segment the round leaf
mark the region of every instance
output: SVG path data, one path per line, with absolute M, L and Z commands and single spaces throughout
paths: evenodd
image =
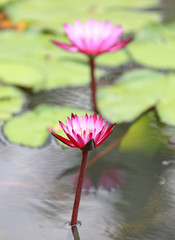
M 175 57 L 175 41 L 174 37 L 166 31 L 165 30 L 165 29 L 160 26 L 156 25 L 150 25 L 140 31 L 136 36 L 133 42 L 128 45 L 128 48 L 134 59 L 139 62 L 143 64 L 156 67 L 169 68 L 174 68 L 175 66 L 174 55 Z
M 22 105 L 24 101 L 24 97 L 20 90 L 17 89 L 13 87 L 5 86 L 0 86 L 0 122 L 4 121 L 10 118 L 13 113 L 16 113 L 20 111 L 22 107 Z
M 37 90 L 43 87 L 44 79 L 44 77 L 41 71 L 40 71 L 34 67 L 29 65 L 30 64 L 25 64 L 17 62 L 3 62 L 0 61 L 0 81 L 4 83 L 13 85 L 27 87 L 31 88 L 35 88 Z
M 9 120 L 4 126 L 4 132 L 6 136 L 11 142 L 28 146 L 33 147 L 38 147 L 43 145 L 46 141 L 50 133 L 47 129 L 55 128 L 58 134 L 65 135 L 59 126 L 58 122 L 59 120 L 63 122 L 67 119 L 67 116 L 71 117 L 71 113 L 78 114 L 76 115 L 81 116 L 87 112 L 88 113 L 90 112 L 76 108 L 66 106 L 58 107 L 47 105 L 41 105 L 32 111 L 22 114 L 23 115 L 16 116 Z
M 163 78 L 162 75 L 153 71 L 143 70 L 135 70 L 127 73 L 123 75 L 119 81 L 112 86 L 106 87 L 100 87 L 98 93 L 98 100 L 100 111 L 102 115 L 114 122 L 116 121 L 118 123 L 131 121 L 138 117 L 138 116 L 149 108 L 155 105 L 160 95 Z
M 167 124 L 174 125 L 175 125 L 175 74 L 173 75 L 169 75 L 165 80 L 165 82 L 161 97 L 157 106 L 157 110 L 160 117 L 161 121 Z
M 8 13 L 12 18 L 14 22 L 26 21 L 33 24 L 36 28 L 47 28 L 58 31 L 63 31 L 62 26 L 65 22 L 72 23 L 77 17 L 82 20 L 85 21 L 90 18 L 98 19 L 103 21 L 107 20 L 112 21 L 116 24 L 122 24 L 127 31 L 135 30 L 140 28 L 147 23 L 154 21 L 158 21 L 160 19 L 160 15 L 155 12 L 148 12 L 140 11 L 133 8 L 138 7 L 152 7 L 157 4 L 156 0 L 152 0 L 146 1 L 138 0 L 126 1 L 128 0 L 118 1 L 114 1 L 112 0 L 108 1 L 102 0 L 99 5 L 99 1 L 87 0 L 83 1 L 75 0 L 72 5 L 68 0 L 63 1 L 55 0 L 50 1 L 48 0 L 31 0 L 29 1 L 21 1 L 8 7 L 7 10 Z

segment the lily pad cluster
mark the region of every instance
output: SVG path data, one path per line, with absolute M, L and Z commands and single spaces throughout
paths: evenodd
M 142 114 L 151 108 L 155 108 L 162 122 L 172 125 L 175 125 L 175 93 L 174 95 L 175 87 L 175 73 L 164 74 L 158 73 L 154 71 L 148 70 L 132 70 L 125 74 L 112 85 L 107 88 L 100 87 L 99 92 L 99 100 L 100 110 L 104 115 L 109 117 L 113 121 L 117 121 L 118 123 L 125 122 L 129 122 L 137 118 Z
M 28 0 L 3 0 L 0 7 L 14 24 L 25 22 L 26 28 L 21 31 L 15 30 L 4 30 L 0 32 L 0 123 L 4 123 L 3 130 L 5 135 L 11 142 L 32 147 L 41 146 L 47 141 L 49 134 L 48 129 L 58 126 L 57 119 L 63 121 L 71 112 L 83 114 L 87 111 L 70 106 L 54 106 L 49 103 L 45 105 L 41 104 L 33 109 L 25 108 L 27 102 L 34 96 L 43 92 L 51 94 L 52 90 L 64 87 L 72 87 L 76 90 L 76 86 L 88 86 L 90 77 L 86 57 L 80 54 L 72 54 L 57 48 L 51 44 L 50 39 L 56 39 L 68 42 L 62 27 L 64 23 L 73 23 L 77 18 L 84 22 L 88 19 L 92 18 L 103 21 L 109 20 L 116 25 L 121 24 L 125 34 L 134 36 L 134 40 L 124 49 L 114 53 L 103 54 L 97 58 L 96 78 L 105 76 L 106 82 L 104 86 L 99 83 L 98 92 L 98 99 L 100 111 L 104 117 L 110 121 L 120 123 L 133 121 L 150 108 L 154 108 L 163 123 L 175 125 L 175 75 L 174 70 L 175 64 L 174 60 L 175 52 L 175 36 L 174 32 L 175 20 L 167 21 L 160 24 L 162 17 L 157 9 L 157 0 L 147 0 L 99 1 L 84 1 L 76 0 L 72 3 L 67 0 L 63 1 L 57 0 Z M 133 61 L 142 65 L 142 69 L 124 69 L 114 77 L 112 84 L 107 81 L 110 76 L 110 69 L 114 69 Z
M 59 32 L 63 32 L 62 25 L 66 22 L 73 23 L 76 18 L 86 21 L 90 18 L 94 18 L 102 21 L 109 20 L 117 24 L 122 24 L 126 30 L 132 31 L 137 30 L 144 26 L 147 22 L 160 20 L 160 16 L 159 13 L 151 11 L 149 13 L 142 11 L 144 7 L 145 8 L 151 8 L 157 5 L 157 0 L 131 0 L 129 1 L 125 0 L 121 1 L 117 0 L 118 1 L 108 0 L 110 1 L 103 0 L 99 2 L 99 0 L 87 0 L 83 1 L 79 0 L 75 0 L 72 4 L 69 0 L 62 1 L 56 0 L 48 1 L 50 0 L 31 0 L 27 1 L 23 0 L 21 1 L 16 1 L 16 3 L 12 4 L 6 9 L 8 14 L 10 15 L 13 21 L 17 22 L 21 21 L 25 21 L 32 26 L 39 29 L 41 28 L 50 29 Z
M 59 107 L 41 104 L 40 106 L 36 107 L 33 111 L 29 111 L 21 115 L 13 117 L 4 127 L 4 131 L 5 135 L 7 135 L 10 141 L 16 143 L 29 146 L 32 147 L 38 147 L 43 145 L 47 140 L 50 134 L 50 130 L 54 129 L 54 131 L 63 136 L 65 135 L 64 133 L 58 125 L 59 125 L 58 120 L 56 120 L 56 117 L 59 116 L 59 120 L 63 122 L 65 122 L 66 116 L 70 116 L 70 112 L 75 112 L 80 116 L 84 115 L 86 113 L 90 113 L 90 111 L 87 111 L 71 107 Z

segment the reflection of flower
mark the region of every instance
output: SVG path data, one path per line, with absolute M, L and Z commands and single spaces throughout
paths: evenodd
M 88 116 L 87 114 L 80 119 L 77 115 L 72 114 L 71 120 L 68 116 L 68 120 L 66 121 L 66 125 L 65 125 L 61 122 L 59 122 L 61 127 L 66 134 L 69 139 L 67 139 L 53 132 L 52 133 L 54 136 L 64 143 L 71 147 L 75 148 L 79 148 L 84 151 L 88 151 L 104 142 L 109 135 L 110 135 L 114 128 L 115 124 L 112 125 L 107 123 L 103 124 L 103 120 L 104 120 L 101 115 L 97 118 L 96 112 L 92 115 Z M 87 143 L 91 142 L 91 144 Z
M 93 19 L 89 19 L 84 26 L 80 20 L 76 20 L 74 24 L 74 25 L 65 24 L 64 27 L 65 33 L 66 31 L 67 36 L 71 42 L 71 44 L 68 44 L 53 40 L 52 41 L 54 44 L 68 51 L 73 52 L 80 52 L 90 56 L 96 56 L 103 53 L 108 52 L 113 52 L 118 50 L 122 48 L 132 40 L 130 39 L 121 42 L 119 41 L 121 37 L 122 33 L 122 26 L 118 25 L 119 26 L 114 26 L 113 24 L 108 21 L 102 23 Z
M 93 188 L 93 184 L 88 174 L 87 173 L 86 171 L 85 173 L 83 183 L 83 188 L 87 190 L 87 193 L 92 186 Z M 72 180 L 73 186 L 76 186 L 78 181 L 78 174 L 75 174 Z
M 98 184 L 99 189 L 100 187 L 105 189 L 107 190 L 111 190 L 112 188 L 116 188 L 122 185 L 123 185 L 124 181 L 123 177 L 123 173 L 122 171 L 115 168 L 109 168 L 111 169 L 104 170 L 102 173 L 102 174 L 99 179 Z
M 83 184 L 83 188 L 87 190 L 87 192 L 91 189 L 89 188 L 97 187 L 95 188 L 99 189 L 101 188 L 109 191 L 113 189 L 113 188 L 117 188 L 123 185 L 124 183 L 124 175 L 123 171 L 120 170 L 116 168 L 110 168 L 103 171 L 102 172 L 96 184 L 92 182 L 92 181 L 88 173 L 86 171 Z M 78 180 L 78 174 L 76 174 L 73 178 L 73 185 L 77 186 L 76 185 Z

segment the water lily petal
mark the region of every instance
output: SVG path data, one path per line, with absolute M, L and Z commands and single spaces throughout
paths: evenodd
M 124 47 L 130 42 L 134 39 L 131 38 L 126 40 L 125 40 L 119 43 L 118 43 L 114 46 L 109 49 L 108 52 L 114 52 Z
M 74 148 L 76 147 L 72 142 L 65 138 L 53 132 L 52 133 L 53 137 L 54 136 L 62 142 L 67 145 Z
M 52 43 L 58 46 L 67 51 L 74 52 L 78 52 L 78 48 L 76 46 L 68 44 L 53 40 L 51 40 Z

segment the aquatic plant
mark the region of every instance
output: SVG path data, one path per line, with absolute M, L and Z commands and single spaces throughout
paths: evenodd
M 71 43 L 71 44 L 64 43 L 59 41 L 52 40 L 51 42 L 67 51 L 74 52 L 79 52 L 84 54 L 89 57 L 89 63 L 91 75 L 91 84 L 92 94 L 93 110 L 98 113 L 98 109 L 96 101 L 96 84 L 94 71 L 95 67 L 95 57 L 101 54 L 108 52 L 114 52 L 122 48 L 126 45 L 132 40 L 131 38 L 123 41 L 120 41 L 122 33 L 122 26 L 118 25 L 119 26 L 115 26 L 108 21 L 102 23 L 93 19 L 89 19 L 84 26 L 80 20 L 75 21 L 74 25 L 65 24 L 64 29 L 67 36 Z
M 108 124 L 108 122 L 103 123 L 104 120 L 101 115 L 98 118 L 96 112 L 92 115 L 88 116 L 87 114 L 80 119 L 77 115 L 72 114 L 71 118 L 67 117 L 66 125 L 64 125 L 61 121 L 59 122 L 61 127 L 67 136 L 69 138 L 67 139 L 53 132 L 52 133 L 55 137 L 67 145 L 74 148 L 79 148 L 82 152 L 82 162 L 80 170 L 79 175 L 76 192 L 73 209 L 71 222 L 71 226 L 76 225 L 77 223 L 78 212 L 82 189 L 85 170 L 87 156 L 89 151 L 93 149 L 103 143 L 112 132 L 114 128 L 115 124 Z

